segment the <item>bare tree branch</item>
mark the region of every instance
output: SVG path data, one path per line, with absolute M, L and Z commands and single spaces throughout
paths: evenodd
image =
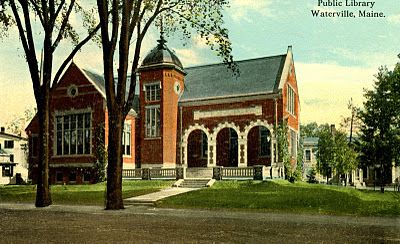
M 68 64 L 73 58 L 83 45 L 85 45 L 97 32 L 100 28 L 100 22 L 96 27 L 96 28 L 91 31 L 88 36 L 84 39 L 77 45 L 75 47 L 65 60 L 64 60 L 62 64 L 58 70 L 54 78 L 52 83 L 52 87 L 54 87 L 58 82 L 60 78 L 62 73 Z
M 132 75 L 136 74 L 136 70 L 138 66 L 139 56 L 142 43 L 143 39 L 152 23 L 153 23 L 156 17 L 160 14 L 160 10 L 162 5 L 163 0 L 159 0 L 155 9 L 152 15 L 149 19 L 145 24 L 143 31 L 140 31 L 140 27 L 141 19 L 137 22 L 137 38 L 135 48 L 134 60 L 133 60 L 131 72 L 131 80 L 128 98 L 126 101 L 124 108 L 124 115 L 128 114 L 132 106 L 133 102 L 135 86 L 136 84 L 132 80 Z M 140 16 L 143 17 L 145 9 Z M 133 77 L 134 79 L 137 77 Z
M 57 37 L 52 46 L 52 48 L 54 51 L 63 37 L 67 23 L 68 23 L 70 15 L 74 6 L 75 2 L 75 0 L 71 0 L 70 4 L 66 13 L 63 17 L 62 23 Z M 57 16 L 54 17 L 57 18 Z
M 142 4 L 142 0 L 138 0 L 135 4 L 134 9 L 134 14 L 132 15 L 132 19 L 130 23 L 129 38 L 129 40 L 131 40 L 133 32 L 140 18 L 139 19 L 140 9 Z
M 56 19 L 62 9 L 65 3 L 65 0 L 61 0 L 61 1 L 55 13 Z
M 42 26 L 44 26 L 43 13 L 40 8 L 40 6 L 34 1 L 36 0 L 29 0 L 29 1 L 33 6 L 35 10 L 37 15 L 39 17 L 40 23 L 41 21 Z
M 54 0 L 49 0 L 49 7 L 50 17 L 50 21 L 52 24 L 53 26 L 53 22 L 54 24 L 57 16 L 55 16 L 55 5 Z

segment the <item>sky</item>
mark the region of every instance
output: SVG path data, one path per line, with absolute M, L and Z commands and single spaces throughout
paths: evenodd
M 351 97 L 355 105 L 362 106 L 364 89 L 372 89 L 375 75 L 380 66 L 384 65 L 391 69 L 399 60 L 397 56 L 400 52 L 400 0 L 359 1 L 351 0 L 324 1 L 318 0 L 230 0 L 230 7 L 224 11 L 225 26 L 229 31 L 229 37 L 233 44 L 233 55 L 236 60 L 241 60 L 282 54 L 286 53 L 288 46 L 292 45 L 301 106 L 300 119 L 302 123 L 316 122 L 321 123 L 339 124 L 343 116 L 348 116 L 347 104 Z M 35 106 L 32 85 L 19 38 L 15 29 L 10 32 L 8 37 L 0 39 L 0 126 L 4 125 L 16 117 L 21 117 L 25 109 L 30 109 Z M 214 52 L 210 50 L 199 37 L 195 35 L 183 45 L 182 41 L 176 36 L 167 38 L 169 48 L 175 51 L 185 67 L 221 62 Z M 90 43 L 81 50 L 73 60 L 80 66 L 102 74 L 102 52 L 95 44 Z M 141 58 L 155 46 L 158 38 L 158 32 L 154 27 L 146 37 L 141 53 Z M 311 10 L 342 15 L 353 11 L 355 17 L 314 17 Z M 70 46 L 65 45 L 55 53 L 55 66 L 58 66 L 70 50 Z M 382 17 L 359 17 L 359 11 L 365 11 L 369 13 L 381 13 Z M 365 2 L 373 2 L 374 6 L 362 6 Z M 343 6 L 328 6 L 339 2 Z M 347 6 L 355 3 L 360 6 Z

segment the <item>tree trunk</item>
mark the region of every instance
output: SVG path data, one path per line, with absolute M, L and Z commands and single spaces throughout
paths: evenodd
M 380 188 L 381 193 L 384 193 L 385 189 L 384 188 L 384 177 L 385 179 L 384 175 L 385 175 L 383 167 L 383 163 L 381 163 L 380 172 L 381 175 L 380 180 L 380 184 L 381 190 Z
M 122 167 L 123 159 L 122 142 L 122 138 L 123 124 L 124 120 L 122 112 L 117 110 L 115 112 L 111 110 L 109 112 L 109 118 L 108 120 L 109 124 L 108 133 L 108 156 L 107 179 L 107 184 L 106 203 L 105 210 L 115 210 L 124 209 L 122 194 Z
M 39 174 L 37 180 L 37 190 L 35 206 L 38 207 L 45 207 L 51 205 L 52 203 L 49 185 L 49 121 L 49 100 L 46 95 L 37 102 L 38 115 L 39 123 L 39 151 L 38 172 Z

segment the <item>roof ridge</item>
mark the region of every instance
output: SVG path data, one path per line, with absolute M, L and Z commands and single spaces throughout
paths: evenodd
M 260 57 L 256 58 L 244 59 L 236 61 L 233 62 L 237 63 L 241 63 L 250 61 L 254 61 L 258 60 L 274 58 L 286 56 L 288 54 L 284 53 L 286 54 L 282 54 L 269 56 Z M 192 69 L 204 67 L 215 66 L 221 65 L 225 65 L 225 63 L 221 62 L 217 63 L 207 64 L 191 66 L 184 68 L 185 70 L 188 69 Z

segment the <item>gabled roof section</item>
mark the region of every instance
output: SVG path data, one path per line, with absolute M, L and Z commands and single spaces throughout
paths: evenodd
M 26 138 L 19 135 L 17 135 L 5 132 L 0 132 L 0 138 L 12 139 L 21 140 L 27 140 Z
M 82 73 L 87 79 L 89 82 L 93 84 L 96 89 L 100 92 L 104 99 L 106 99 L 105 82 L 104 77 L 94 72 L 90 71 L 86 69 L 81 69 L 78 65 L 74 64 Z M 137 94 L 139 90 L 137 84 L 136 86 L 134 98 L 132 109 L 136 112 L 137 111 L 139 111 L 139 95 Z M 129 93 L 129 85 L 127 85 L 126 97 Z
M 285 63 L 283 67 L 282 72 L 279 83 L 279 89 L 282 89 L 290 72 L 291 69 L 290 68 L 293 63 L 294 63 L 293 59 L 292 46 L 288 46 L 286 58 L 284 63 Z
M 319 137 L 305 137 L 303 140 L 303 144 L 306 145 L 314 146 L 318 145 Z
M 287 54 L 260 58 L 240 61 L 237 62 L 239 68 L 240 76 L 235 78 L 232 71 L 227 68 L 225 64 L 217 64 L 193 67 L 184 69 L 187 73 L 185 80 L 185 89 L 183 94 L 180 99 L 181 102 L 232 97 L 261 94 L 277 93 L 282 74 L 287 58 Z
M 104 77 L 100 75 L 93 72 L 89 71 L 85 69 L 81 69 L 77 66 L 82 72 L 86 77 L 95 87 L 101 94 L 104 98 L 106 98 L 105 83 Z

